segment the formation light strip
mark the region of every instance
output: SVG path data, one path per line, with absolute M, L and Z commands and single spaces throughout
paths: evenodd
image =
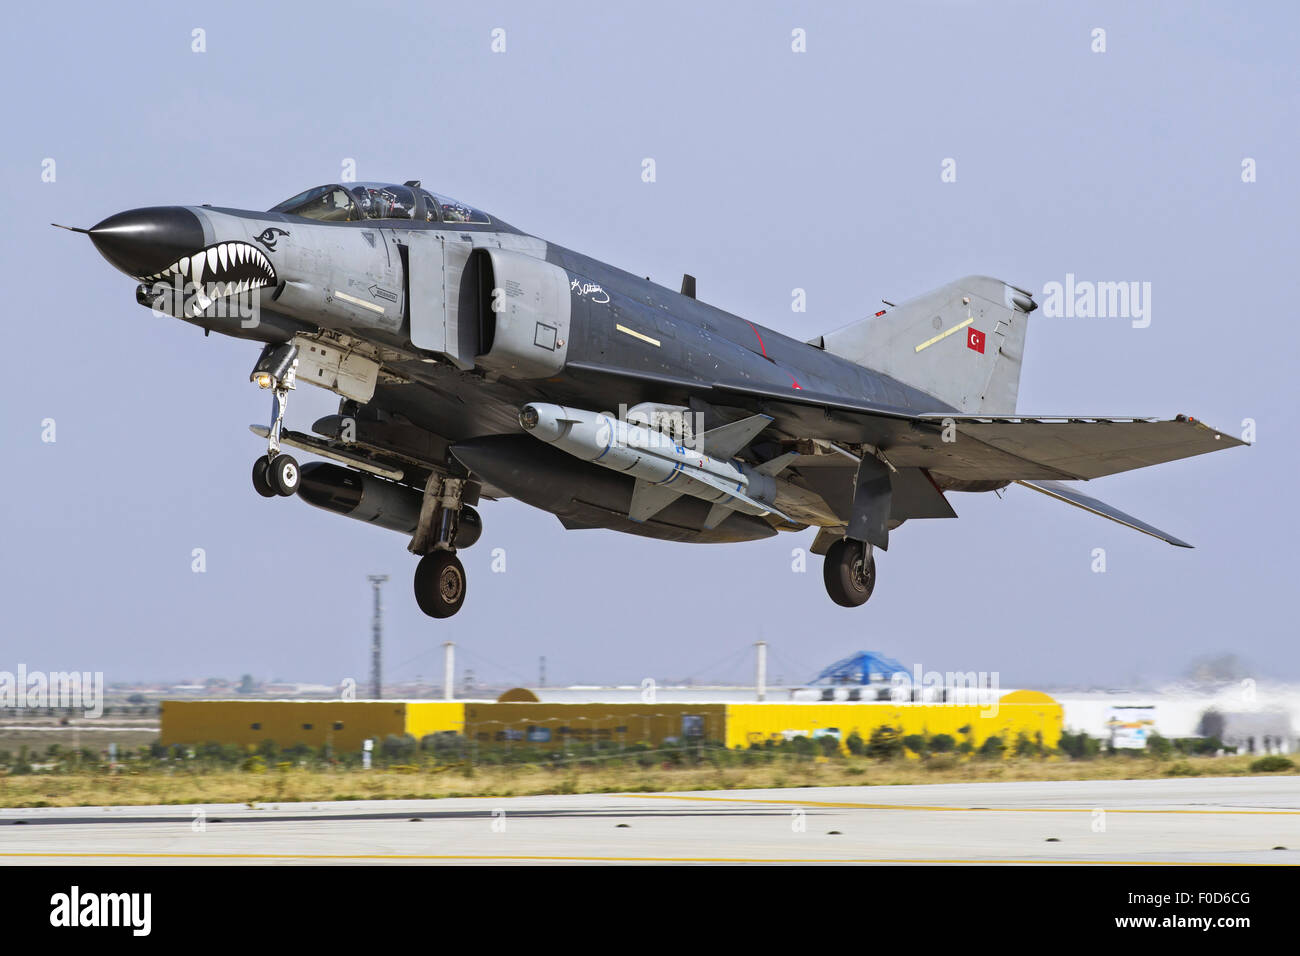
M 383 307 L 366 301 L 337 290 L 334 290 L 334 296 L 342 299 L 350 303 L 382 314 L 386 311 Z
M 661 342 L 658 340 L 629 328 L 619 324 L 615 325 L 616 330 L 647 343 L 656 347 L 661 347 Z
M 914 352 L 918 353 L 924 349 L 938 342 L 961 329 L 973 323 L 973 317 L 968 317 L 967 319 L 915 347 Z

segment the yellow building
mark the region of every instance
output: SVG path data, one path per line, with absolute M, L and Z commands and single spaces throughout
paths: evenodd
M 831 734 L 843 743 L 855 732 L 866 742 L 878 727 L 889 726 L 903 736 L 948 734 L 958 744 L 968 740 L 977 748 L 993 735 L 1012 748 L 1021 732 L 1034 741 L 1039 733 L 1044 747 L 1053 748 L 1059 741 L 1062 728 L 1062 706 L 1045 693 L 1024 690 L 1010 692 L 989 705 L 871 702 L 776 702 L 728 703 L 725 742 L 730 749 L 800 736 L 813 737 Z
M 302 700 L 168 700 L 161 703 L 161 741 L 162 745 L 216 743 L 254 746 L 270 739 L 282 748 L 304 743 L 316 748 L 329 744 L 336 752 L 361 751 L 364 739 L 409 734 L 417 738 L 443 731 L 461 733 L 463 725 L 463 704 L 459 702 L 428 701 Z
M 501 745 L 518 742 L 547 749 L 563 746 L 567 743 L 659 744 L 670 738 L 721 742 L 726 733 L 728 704 L 720 703 L 483 703 L 467 702 L 464 706 L 466 735 L 481 745 Z
M 595 703 L 528 702 L 512 691 L 509 702 L 459 701 L 227 700 L 165 701 L 162 705 L 162 744 L 195 744 L 210 742 L 254 746 L 270 739 L 283 748 L 301 743 L 316 747 L 328 744 L 337 752 L 360 750 L 365 739 L 407 734 L 417 739 L 440 732 L 461 734 L 481 747 L 522 747 L 549 749 L 586 743 L 659 745 L 669 740 L 723 742 L 730 748 L 742 748 L 799 737 L 835 736 L 842 748 L 855 731 L 866 742 L 877 728 L 887 725 L 903 736 L 949 734 L 958 744 L 968 740 L 977 748 L 995 734 L 1010 748 L 1021 733 L 1049 748 L 1057 746 L 1062 728 L 1062 707 L 1048 695 L 1032 691 L 1013 691 L 988 706 L 889 702 Z

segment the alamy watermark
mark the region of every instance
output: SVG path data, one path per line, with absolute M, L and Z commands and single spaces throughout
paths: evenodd
M 177 274 L 167 279 L 155 281 L 146 287 L 146 294 L 150 299 L 150 310 L 158 317 L 237 319 L 242 328 L 250 329 L 260 326 L 261 286 L 250 285 L 252 280 L 194 283 Z
M 889 676 L 891 703 L 924 703 L 928 705 L 976 706 L 981 709 L 981 718 L 992 718 L 998 716 L 999 700 L 1002 695 L 999 672 L 944 672 L 924 670 L 920 664 L 916 664 L 911 671 L 896 671 Z
M 86 718 L 97 718 L 103 715 L 104 697 L 104 672 L 58 672 L 28 671 L 26 664 L 20 664 L 16 672 L 0 671 L 0 707 L 6 710 L 81 709 Z
M 1147 328 L 1151 322 L 1151 303 L 1152 283 L 1148 281 L 1103 281 L 1077 280 L 1073 273 L 1067 273 L 1064 282 L 1049 282 L 1044 285 L 1042 309 L 1045 316 L 1056 318 L 1129 318 L 1133 328 Z
M 703 450 L 704 415 L 684 407 L 639 405 L 630 408 L 625 404 L 620 404 L 618 413 L 603 412 L 597 428 L 597 440 L 606 443 L 617 437 L 623 445 L 633 448 L 657 448 L 665 441 L 700 454 Z

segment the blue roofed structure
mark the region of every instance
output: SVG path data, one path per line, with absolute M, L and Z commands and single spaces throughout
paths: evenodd
M 887 682 L 895 672 L 906 671 L 902 664 L 891 658 L 871 651 L 860 651 L 852 655 L 834 663 L 823 670 L 811 683 L 815 685 L 866 685 L 883 681 Z

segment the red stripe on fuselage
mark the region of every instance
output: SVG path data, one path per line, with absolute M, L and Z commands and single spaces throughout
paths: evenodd
M 759 344 L 761 353 L 764 358 L 773 361 L 766 353 L 764 344 L 761 335 L 758 331 L 757 327 L 752 323 L 745 320 L 754 332 Z M 801 387 L 792 375 L 792 387 L 801 391 Z

